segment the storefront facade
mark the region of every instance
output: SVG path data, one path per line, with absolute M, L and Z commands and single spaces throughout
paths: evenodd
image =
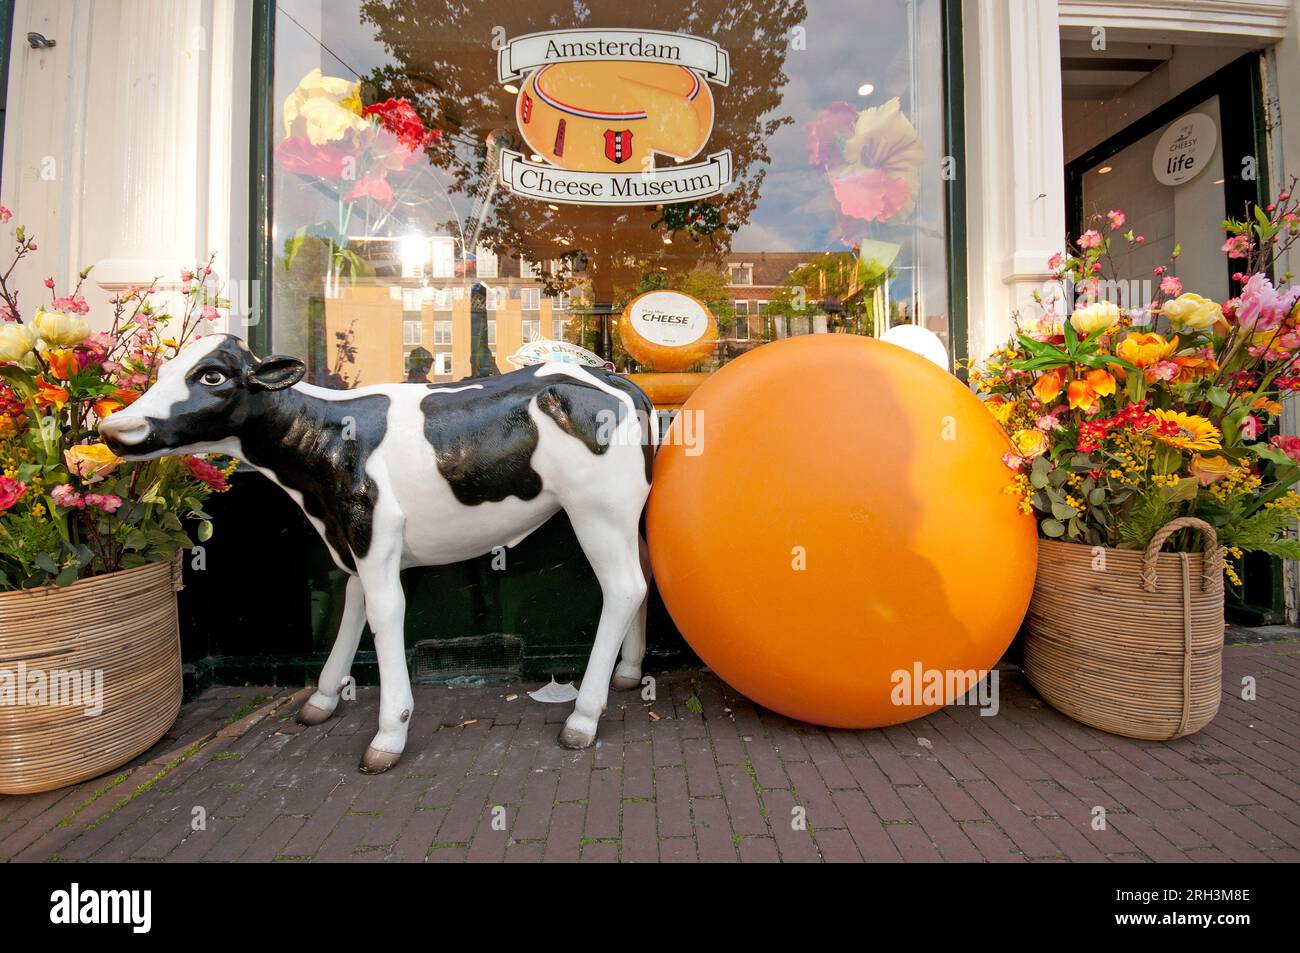
M 1290 1 L 1187 3 L 780 0 L 755 6 L 697 0 L 660 13 L 637 4 L 387 3 L 378 0 L 14 1 L 6 50 L 8 84 L 0 196 L 37 235 L 58 284 L 92 263 L 91 312 L 118 289 L 172 276 L 215 253 L 231 299 L 213 328 L 246 336 L 256 350 L 305 357 L 313 383 L 339 388 L 407 380 L 451 385 L 469 376 L 505 372 L 530 359 L 530 345 L 554 341 L 638 375 L 665 411 L 717 368 L 768 341 L 817 332 L 883 335 L 897 325 L 920 325 L 938 336 L 954 368 L 997 347 L 1049 278 L 1047 262 L 1087 207 L 1135 206 L 1150 191 L 1138 171 L 1165 128 L 1193 110 L 1217 117 L 1216 174 L 1148 209 L 1154 236 L 1213 223 L 1241 200 L 1266 193 L 1300 162 L 1300 37 Z M 296 508 L 254 473 L 223 504 L 204 570 L 189 576 L 187 659 L 214 678 L 310 676 L 336 625 L 342 581 Z M 586 657 L 600 594 L 565 525 L 545 526 L 494 566 L 491 558 L 412 575 L 408 629 L 418 678 L 570 672 Z M 619 315 L 635 297 L 659 290 L 681 291 L 707 306 L 715 342 L 686 366 L 627 334 Z M 1296 604 L 1281 567 L 1263 567 L 1264 588 L 1246 598 L 1257 621 L 1282 621 Z M 651 651 L 684 652 L 661 606 L 652 606 Z M 365 109 L 384 115 L 383 133 L 356 143 Z M 1228 277 L 1210 251 L 1190 250 L 1224 288 Z M 23 297 L 41 297 L 37 271 Z

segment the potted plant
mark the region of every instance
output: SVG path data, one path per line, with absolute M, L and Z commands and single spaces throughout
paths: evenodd
M 1043 316 L 1019 326 L 1013 341 L 972 372 L 972 381 L 1016 447 L 1004 459 L 1014 476 L 1008 489 L 1037 520 L 1041 536 L 1037 580 L 1023 635 L 1024 670 L 1044 700 L 1083 723 L 1131 737 L 1165 740 L 1198 731 L 1216 715 L 1220 693 L 1224 579 L 1238 586 L 1243 554 L 1254 550 L 1289 559 L 1300 558 L 1300 543 L 1292 538 L 1300 497 L 1290 489 L 1300 476 L 1300 437 L 1266 435 L 1300 382 L 1300 289 L 1275 287 L 1267 274 L 1300 233 L 1294 178 L 1289 189 L 1245 219 L 1225 221 L 1224 252 L 1238 267 L 1239 296 L 1219 303 L 1185 290 L 1174 270 L 1179 251 L 1153 274 L 1154 293 L 1145 302 L 1115 301 L 1111 244 L 1143 245 L 1118 210 L 1094 218 L 1072 246 L 1049 263 L 1066 293 L 1039 297 Z
M 48 278 L 51 302 L 38 308 L 31 323 L 23 323 L 11 278 L 16 267 L 38 248 L 35 239 L 18 226 L 12 262 L 0 274 L 0 793 L 24 793 L 51 789 L 105 773 L 145 751 L 167 731 L 180 709 L 182 682 L 176 594 L 180 586 L 182 552 L 212 534 L 203 503 L 210 494 L 224 490 L 234 465 L 187 457 L 132 463 L 121 462 L 97 438 L 97 421 L 131 402 L 155 381 L 160 366 L 189 342 L 223 302 L 208 295 L 212 262 L 182 275 L 178 293 L 185 306 L 177 323 L 159 303 L 157 287 L 129 288 L 111 298 L 112 319 L 107 330 L 92 334 L 82 285 L 89 271 L 82 272 L 70 294 L 59 296 Z M 0 205 L 0 222 L 8 222 L 12 214 Z

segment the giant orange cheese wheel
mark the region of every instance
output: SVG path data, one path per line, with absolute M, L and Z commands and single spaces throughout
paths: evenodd
M 845 335 L 810 335 L 767 344 L 724 366 L 686 401 L 657 457 L 647 519 L 648 539 L 655 578 L 673 619 L 691 646 L 722 679 L 757 703 L 793 718 L 843 729 L 885 726 L 919 717 L 953 700 L 951 688 L 962 671 L 991 669 L 1009 645 L 1026 610 L 1034 581 L 1037 545 L 1034 522 L 1004 490 L 1013 477 L 1000 458 L 1011 446 L 998 424 L 963 383 L 920 356 L 881 341 Z
M 715 316 L 705 303 L 683 292 L 661 289 L 640 294 L 631 300 L 622 312 L 618 325 L 621 341 L 626 351 L 638 362 L 659 371 L 682 371 L 708 358 L 716 348 L 718 328 Z

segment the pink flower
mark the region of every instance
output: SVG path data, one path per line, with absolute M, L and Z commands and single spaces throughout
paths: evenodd
M 1054 413 L 1040 416 L 1035 423 L 1037 429 L 1044 432 L 1049 432 L 1059 427 L 1060 423 L 1059 419 Z
M 1103 239 L 1100 233 L 1093 229 L 1089 229 L 1082 234 L 1078 240 L 1078 244 L 1081 249 L 1093 249 L 1098 248 L 1103 244 Z
M 192 281 L 194 277 L 194 272 L 188 269 L 183 269 L 181 272 L 181 278 L 183 283 L 188 283 Z
M 85 506 L 99 509 L 103 512 L 110 515 L 116 512 L 123 502 L 121 498 L 110 494 L 89 493 L 83 497 Z
M 6 207 L 0 204 L 0 224 L 7 223 L 9 222 L 12 216 L 11 211 Z
M 1248 416 L 1242 420 L 1240 427 L 1240 434 L 1245 439 L 1254 439 L 1258 436 L 1260 428 L 1260 424 L 1257 418 L 1253 416 Z
M 207 305 L 202 308 L 201 314 L 202 319 L 211 322 L 215 322 L 220 320 L 220 314 L 217 308 L 211 305 Z
M 180 459 L 184 465 L 193 477 L 206 485 L 215 492 L 223 492 L 228 486 L 225 474 L 220 470 L 205 460 L 194 456 L 185 456 Z
M 1060 270 L 1064 263 L 1065 259 L 1063 254 L 1059 252 L 1051 257 L 1048 262 L 1048 268 L 1054 272 Z
M 1288 435 L 1273 436 L 1269 445 L 1282 451 L 1294 461 L 1300 463 L 1300 437 Z
M 1282 294 L 1275 290 L 1269 278 L 1261 272 L 1251 276 L 1244 286 L 1236 308 L 1236 319 L 1243 328 L 1255 332 L 1273 330 L 1285 320 L 1300 294 L 1300 286 Z
M 1171 275 L 1163 278 L 1160 283 L 1160 291 L 1164 294 L 1171 297 L 1177 297 L 1183 292 L 1183 286 L 1179 278 Z
M 1008 468 L 1014 471 L 1021 469 L 1026 461 L 1024 457 L 1018 455 L 1010 451 L 1002 455 L 1001 460 Z
M 858 111 L 848 102 L 840 101 L 833 103 L 807 124 L 807 145 L 810 157 L 810 164 L 829 168 L 844 164 L 843 143 L 852 135 Z
M 832 182 L 833 190 L 843 212 L 847 215 L 872 221 L 884 221 L 909 208 L 914 199 L 914 193 L 911 185 L 907 180 L 880 169 L 863 169 L 849 175 L 835 178 Z
M 9 509 L 24 495 L 26 484 L 0 473 L 0 513 Z
M 1230 259 L 1238 259 L 1245 258 L 1251 250 L 1252 243 L 1248 236 L 1242 235 L 1236 235 L 1228 238 L 1221 247 L 1221 251 L 1227 254 Z
M 51 497 L 58 506 L 70 509 L 82 509 L 85 505 L 85 499 L 69 484 L 65 483 L 55 486 L 51 491 Z
M 52 277 L 48 277 L 43 282 L 44 286 L 48 289 L 53 289 L 55 285 L 54 279 Z
M 1115 210 L 1110 210 L 1107 214 L 1111 230 L 1118 230 L 1123 227 L 1126 222 L 1126 215 L 1123 211 Z
M 28 241 L 28 247 L 30 251 L 36 251 L 38 248 L 36 241 Z
M 1178 376 L 1180 369 L 1178 365 L 1169 361 L 1160 361 L 1147 369 L 1147 375 L 1149 380 L 1153 380 L 1172 381 Z
M 385 208 L 392 209 L 394 202 L 394 197 L 392 187 L 388 182 L 384 170 L 374 171 L 369 172 L 359 180 L 349 194 L 344 197 L 344 201 L 351 202 L 356 201 L 363 197 L 368 197 Z

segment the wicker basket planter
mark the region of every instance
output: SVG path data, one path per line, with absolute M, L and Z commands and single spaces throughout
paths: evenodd
M 68 705 L 69 692 L 51 693 L 47 703 L 0 703 L 0 793 L 15 794 L 46 791 L 105 774 L 145 751 L 162 737 L 177 718 L 183 693 L 176 594 L 180 586 L 180 561 L 157 563 L 79 581 L 64 589 L 54 587 L 0 594 L 0 680 L 25 669 L 29 702 L 33 673 L 102 672 L 102 712 L 88 717 L 86 697 Z
M 1196 518 L 1175 519 L 1155 535 L 1146 553 L 1040 540 L 1037 577 L 1024 631 L 1023 666 L 1030 683 L 1048 703 L 1079 722 L 1116 734 L 1139 739 L 1168 740 L 1197 732 L 1212 720 L 1219 708 L 1224 625 L 1222 572 L 1215 530 Z M 1161 553 L 1161 548 L 1173 533 L 1188 527 L 1202 533 L 1204 553 Z

